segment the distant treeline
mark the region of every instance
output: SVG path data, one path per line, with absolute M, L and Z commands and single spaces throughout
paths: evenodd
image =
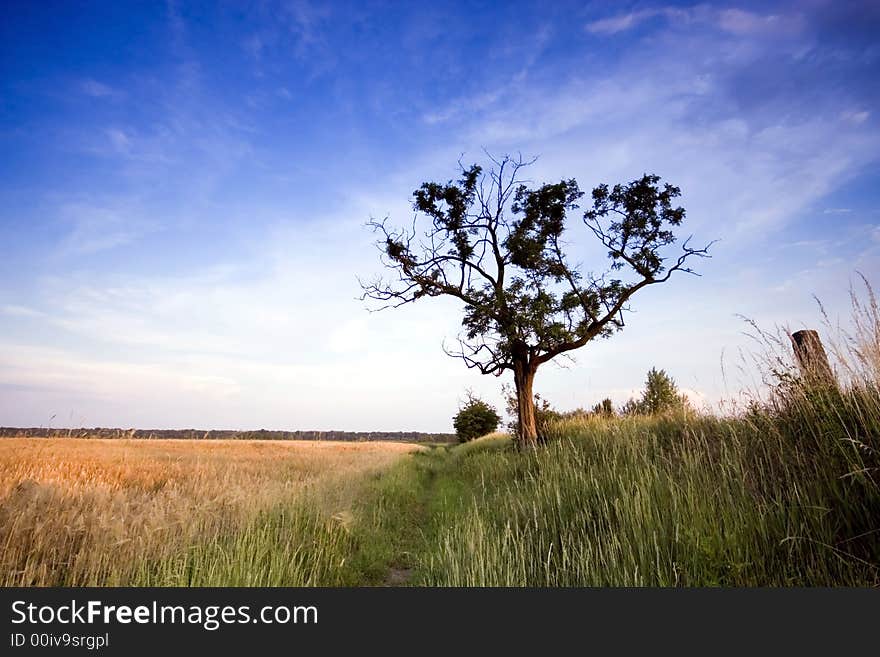
M 341 441 L 389 441 L 412 442 L 456 442 L 456 435 L 449 433 L 395 432 L 308 431 L 280 431 L 260 430 L 250 431 L 182 429 L 178 430 L 156 429 L 84 428 L 70 429 L 48 428 L 20 428 L 0 427 L 0 437 L 51 437 L 96 438 L 173 439 L 209 440 L 316 440 Z

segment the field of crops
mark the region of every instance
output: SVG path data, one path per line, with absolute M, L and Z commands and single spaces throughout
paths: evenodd
M 85 585 L 246 583 L 275 576 L 289 582 L 310 583 L 332 560 L 332 543 L 343 537 L 350 507 L 367 478 L 418 447 L 403 443 L 373 442 L 118 440 L 8 438 L 0 441 L 0 580 L 3 585 Z M 283 544 L 271 543 L 277 554 L 265 554 L 265 563 L 254 569 L 253 559 L 268 545 L 266 532 L 276 531 Z

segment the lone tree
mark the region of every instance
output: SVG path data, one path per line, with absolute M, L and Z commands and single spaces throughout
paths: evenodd
M 681 225 L 686 211 L 673 205 L 680 188 L 660 182 L 659 176 L 647 174 L 625 185 L 600 185 L 592 191 L 592 206 L 581 217 L 587 231 L 607 249 L 607 261 L 601 273 L 583 270 L 567 258 L 563 236 L 569 215 L 578 209 L 583 194 L 574 178 L 535 186 L 521 177 L 523 169 L 534 162 L 508 156 L 498 159 L 489 156 L 489 171 L 476 164 L 466 168 L 459 161 L 460 179 L 444 183 L 424 182 L 413 194 L 415 215 L 411 229 L 390 228 L 386 220 L 367 223 L 380 235 L 378 245 L 384 254 L 383 263 L 397 275 L 362 284 L 364 298 L 382 302 L 381 308 L 398 307 L 426 297 L 450 296 L 465 304 L 458 350 L 443 349 L 484 374 L 500 375 L 506 370 L 512 370 L 518 403 L 518 445 L 535 446 L 539 439 L 533 391 L 534 377 L 540 365 L 623 328 L 628 299 L 641 289 L 668 281 L 675 271 L 694 273 L 686 264 L 692 256 L 707 257 L 709 247 L 691 248 L 687 239 L 674 257 L 665 253 L 676 240 L 671 228 Z
M 687 397 L 679 391 L 675 381 L 663 369 L 652 368 L 648 371 L 644 390 L 640 399 L 632 399 L 627 402 L 624 408 L 624 413 L 634 415 L 640 414 L 651 415 L 661 414 L 670 411 L 680 410 L 689 408 L 689 403 Z

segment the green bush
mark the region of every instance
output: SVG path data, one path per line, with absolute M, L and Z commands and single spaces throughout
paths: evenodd
M 621 410 L 624 415 L 657 415 L 669 412 L 685 410 L 689 408 L 689 403 L 686 397 L 680 393 L 674 380 L 662 369 L 651 368 L 648 372 L 644 390 L 640 399 L 631 399 L 626 402 Z
M 465 442 L 492 432 L 497 428 L 501 419 L 495 409 L 487 403 L 469 393 L 466 403 L 460 409 L 453 419 L 453 424 L 460 442 Z

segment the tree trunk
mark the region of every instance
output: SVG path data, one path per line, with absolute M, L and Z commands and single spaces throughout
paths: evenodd
M 518 433 L 517 438 L 520 448 L 536 448 L 538 441 L 536 410 L 534 402 L 533 385 L 535 371 L 525 359 L 515 359 L 514 364 L 514 375 L 518 406 Z

